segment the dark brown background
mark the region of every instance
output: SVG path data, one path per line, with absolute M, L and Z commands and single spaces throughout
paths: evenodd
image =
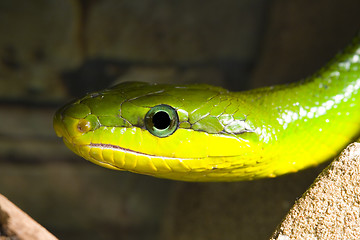
M 116 0 L 40 0 L 34 1 L 0 0 L 0 192 L 11 200 L 61 239 L 164 239 L 169 240 L 208 239 L 267 239 L 281 219 L 294 202 L 305 190 L 324 166 L 283 177 L 252 182 L 226 183 L 181 183 L 104 169 L 78 158 L 67 149 L 55 135 L 52 129 L 52 116 L 56 109 L 70 99 L 87 92 L 106 87 L 115 82 L 132 80 L 177 83 L 188 83 L 199 82 L 220 85 L 233 90 L 240 90 L 266 85 L 296 81 L 312 73 L 349 42 L 360 26 L 359 13 L 360 1 L 246 0 L 207 1 L 193 0 L 174 1 Z

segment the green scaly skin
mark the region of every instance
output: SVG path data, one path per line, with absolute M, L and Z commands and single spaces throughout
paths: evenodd
M 242 92 L 230 92 L 222 88 L 205 85 L 173 85 L 138 83 L 122 83 L 112 88 L 88 95 L 65 106 L 56 113 L 54 120 L 54 126 L 58 136 L 62 136 L 67 146 L 77 154 L 99 165 L 113 169 L 124 170 L 165 178 L 188 181 L 228 181 L 249 180 L 267 177 L 273 177 L 316 165 L 327 160 L 335 155 L 348 144 L 360 135 L 360 40 L 357 36 L 348 47 L 314 75 L 298 83 L 265 88 Z M 153 107 L 164 103 L 175 109 L 179 118 L 179 125 L 176 131 L 168 137 L 159 138 L 149 133 L 145 126 L 144 119 L 147 112 Z

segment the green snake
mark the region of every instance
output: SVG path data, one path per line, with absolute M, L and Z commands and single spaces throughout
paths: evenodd
M 72 151 L 91 162 L 110 169 L 123 170 L 163 178 L 186 181 L 235 181 L 274 177 L 316 165 L 336 155 L 348 144 L 360 135 L 360 35 L 358 34 L 350 45 L 312 76 L 297 83 L 263 88 L 240 92 L 231 92 L 225 89 L 204 84 L 184 85 L 174 85 L 132 82 L 121 83 L 108 89 L 89 94 L 66 105 L 57 111 L 54 118 L 54 127 L 57 134 Z

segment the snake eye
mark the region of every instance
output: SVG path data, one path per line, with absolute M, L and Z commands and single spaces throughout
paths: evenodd
M 163 104 L 152 107 L 149 111 L 148 111 L 145 117 L 145 126 L 148 131 L 155 136 L 160 137 L 166 137 L 170 135 L 176 131 L 179 122 L 177 113 L 175 109 L 168 105 Z

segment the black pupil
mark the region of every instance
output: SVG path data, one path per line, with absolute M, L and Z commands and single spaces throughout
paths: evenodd
M 154 127 L 160 130 L 163 130 L 169 127 L 170 126 L 170 122 L 171 120 L 169 116 L 166 112 L 162 111 L 159 111 L 153 115 L 152 121 L 154 125 Z

